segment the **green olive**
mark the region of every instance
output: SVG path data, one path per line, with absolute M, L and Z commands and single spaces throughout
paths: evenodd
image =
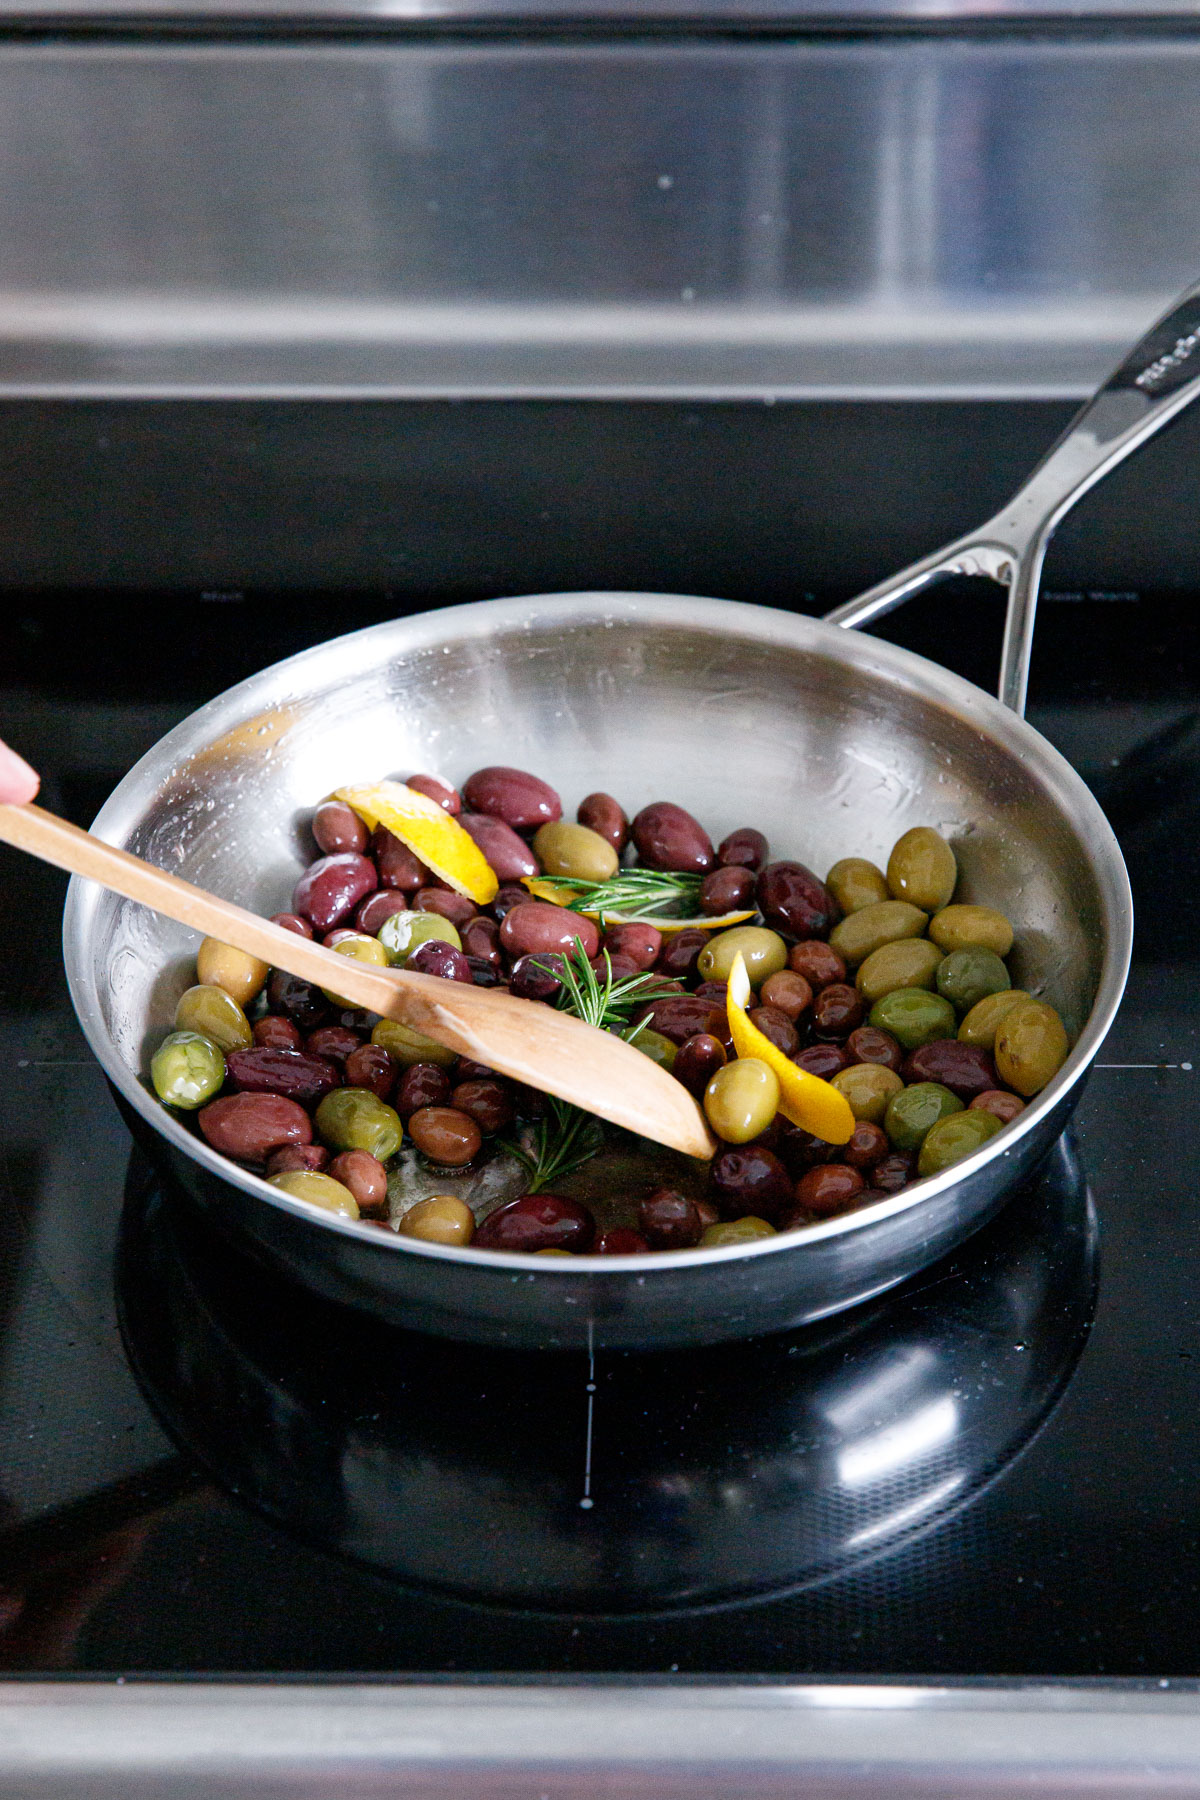
M 388 952 L 378 939 L 361 934 L 341 939 L 333 948 L 336 954 L 379 967 L 388 967 L 390 960 Z M 354 1008 L 355 1002 L 331 989 L 323 988 L 322 993 L 326 999 L 339 1008 Z
M 1000 957 L 1006 957 L 1012 948 L 1014 934 L 1012 925 L 1006 917 L 996 909 L 984 906 L 962 904 L 943 907 L 931 920 L 928 936 L 947 953 L 965 947 L 976 946 L 992 950 Z
M 403 1128 L 398 1113 L 369 1089 L 349 1087 L 335 1090 L 324 1097 L 317 1108 L 314 1120 L 316 1130 L 323 1143 L 338 1153 L 353 1150 L 365 1150 L 384 1163 L 399 1149 L 403 1136 Z
M 259 959 L 211 937 L 206 937 L 201 943 L 197 956 L 197 974 L 200 984 L 220 986 L 245 1009 L 265 985 L 270 972 L 269 965 Z
M 1061 1018 L 1051 1006 L 1035 999 L 1028 999 L 1011 1008 L 1002 1020 L 996 1035 L 994 1051 L 996 1067 L 1001 1079 L 1023 1097 L 1029 1098 L 1044 1088 L 1066 1060 L 1069 1048 L 1067 1034 Z
M 1004 963 L 995 952 L 977 945 L 952 952 L 945 957 L 937 971 L 936 982 L 938 992 L 950 1001 L 960 1015 L 966 1014 L 982 999 L 1011 988 L 1011 979 Z
M 705 1227 L 699 1242 L 699 1248 L 716 1248 L 746 1243 L 776 1235 L 775 1228 L 764 1220 L 752 1215 L 732 1221 L 724 1221 Z
M 702 978 L 707 981 L 727 981 L 736 955 L 740 952 L 743 957 L 751 986 L 757 989 L 768 977 L 787 967 L 788 950 L 784 939 L 776 932 L 767 928 L 744 925 L 730 928 L 715 935 L 700 952 L 697 965 Z
M 960 1040 L 986 1049 L 989 1053 L 993 1050 L 996 1034 L 1002 1019 L 1016 1002 L 1031 998 L 1027 991 L 1011 988 L 985 997 L 973 1006 L 962 1021 L 957 1034 Z
M 921 1145 L 916 1172 L 922 1177 L 935 1174 L 972 1153 L 1000 1129 L 1001 1121 L 994 1115 L 986 1111 L 969 1109 L 942 1118 L 929 1129 Z
M 210 1039 L 224 1054 L 253 1045 L 253 1031 L 242 1008 L 232 996 L 219 986 L 204 984 L 191 987 L 182 995 L 176 1009 L 174 1023 L 176 1030 L 194 1032 Z
M 918 1150 L 929 1130 L 941 1119 L 964 1110 L 964 1103 L 940 1083 L 922 1082 L 906 1087 L 889 1101 L 883 1121 L 886 1134 L 896 1151 L 909 1152 Z
M 400 1235 L 440 1244 L 464 1246 L 470 1243 L 475 1231 L 474 1216 L 469 1206 L 457 1195 L 444 1194 L 430 1196 L 417 1202 L 401 1218 L 398 1229 Z
M 225 1062 L 220 1048 L 209 1038 L 195 1031 L 183 1030 L 169 1033 L 151 1060 L 151 1078 L 156 1094 L 164 1103 L 182 1110 L 195 1110 L 219 1093 L 225 1079 Z
M 619 861 L 617 852 L 609 841 L 587 826 L 559 820 L 541 826 L 533 837 L 533 850 L 545 874 L 592 882 L 606 881 L 616 873 Z
M 893 847 L 887 865 L 887 885 L 894 898 L 907 901 L 929 913 L 945 907 L 951 900 L 957 880 L 958 870 L 953 850 L 940 833 L 929 827 L 916 827 L 903 834 Z
M 780 1082 L 769 1065 L 760 1059 L 742 1057 L 718 1069 L 708 1082 L 704 1095 L 704 1109 L 710 1124 L 718 1137 L 729 1143 L 746 1143 L 765 1131 L 775 1117 L 780 1098 Z
M 431 1063 L 448 1068 L 455 1062 L 457 1053 L 412 1028 L 390 1019 L 381 1019 L 372 1029 L 371 1042 L 383 1048 L 398 1066 L 405 1068 L 417 1063 Z
M 673 1041 L 647 1027 L 632 1040 L 633 1046 L 669 1072 L 673 1070 L 676 1054 L 676 1046 Z
M 843 914 L 848 915 L 890 898 L 887 882 L 883 872 L 874 864 L 864 858 L 850 857 L 839 860 L 829 871 L 825 884 L 832 894 Z
M 887 943 L 918 937 L 923 934 L 927 923 L 927 913 L 906 902 L 891 900 L 867 905 L 841 920 L 830 933 L 829 943 L 844 959 L 849 967 L 856 967 L 875 951 Z
M 409 910 L 390 915 L 380 928 L 376 936 L 384 948 L 392 965 L 403 966 L 420 944 L 431 939 L 437 939 L 448 943 L 458 950 L 462 948 L 460 935 L 455 926 L 439 914 Z
M 869 1025 L 890 1032 L 905 1050 L 914 1050 L 929 1042 L 955 1036 L 956 1018 L 952 1004 L 941 996 L 921 989 L 895 989 L 874 1004 L 869 1015 Z
M 341 1182 L 320 1172 L 304 1170 L 291 1170 L 269 1177 L 268 1183 L 295 1198 L 352 1219 L 359 1218 L 359 1208 L 351 1191 Z
M 881 1123 L 891 1097 L 904 1088 L 900 1076 L 882 1064 L 872 1063 L 861 1063 L 842 1070 L 832 1076 L 831 1083 L 846 1099 L 856 1120 L 863 1120 L 876 1124 Z
M 944 954 L 925 938 L 912 938 L 883 945 L 869 956 L 859 967 L 854 985 L 869 1006 L 892 991 L 905 988 L 932 989 Z

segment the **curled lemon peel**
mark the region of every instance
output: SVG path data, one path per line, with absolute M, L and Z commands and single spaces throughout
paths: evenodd
M 755 917 L 754 909 L 734 911 L 718 916 L 663 917 L 646 914 L 629 914 L 591 904 L 574 908 L 584 916 L 594 920 L 603 919 L 606 924 L 619 925 L 634 923 L 652 924 L 665 937 L 686 929 L 720 930 Z M 522 878 L 522 883 L 534 897 L 565 907 L 572 907 L 577 895 L 570 889 L 536 876 Z
M 793 1125 L 831 1144 L 838 1145 L 848 1142 L 855 1128 L 855 1118 L 847 1099 L 829 1083 L 797 1067 L 748 1019 L 747 1005 L 753 995 L 743 956 L 740 952 L 734 958 L 727 982 L 727 1020 L 738 1057 L 755 1057 L 768 1064 L 779 1080 L 781 1095 L 779 1110 Z
M 469 833 L 434 800 L 403 783 L 386 781 L 338 788 L 332 797 L 348 805 L 372 830 L 381 825 L 406 845 L 436 876 L 480 905 L 488 904 L 498 892 L 499 880 Z

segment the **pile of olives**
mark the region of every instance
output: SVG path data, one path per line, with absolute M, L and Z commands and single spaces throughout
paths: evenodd
M 434 876 L 400 840 L 335 799 L 322 802 L 311 821 L 316 854 L 276 923 L 358 959 L 507 990 L 552 1005 L 560 995 L 563 958 L 579 942 L 600 976 L 653 976 L 635 1042 L 696 1095 L 721 1146 L 686 1178 L 620 1195 L 620 1221 L 600 1231 L 592 1208 L 566 1193 L 530 1192 L 477 1211 L 456 1193 L 433 1193 L 405 1206 L 388 1180 L 402 1143 L 415 1149 L 427 1171 L 462 1171 L 495 1155 L 497 1139 L 526 1130 L 546 1112 L 544 1098 L 395 1022 L 359 1012 L 342 999 L 209 938 L 150 1070 L 154 1091 L 171 1110 L 193 1117 L 208 1145 L 300 1200 L 436 1244 L 558 1255 L 639 1253 L 736 1244 L 796 1229 L 879 1200 L 972 1154 L 1018 1114 L 1060 1068 L 1070 1048 L 1062 1020 L 1047 1003 L 1010 984 L 1011 923 L 996 908 L 954 902 L 959 870 L 951 844 L 928 826 L 906 831 L 882 868 L 855 856 L 837 862 L 823 881 L 798 861 L 770 861 L 764 834 L 744 826 L 715 847 L 699 822 L 673 803 L 655 802 L 630 820 L 612 795 L 591 793 L 566 822 L 558 794 L 538 776 L 497 766 L 475 772 L 459 792 L 436 776 L 407 778 L 467 828 L 501 884 L 493 902 L 481 907 Z M 631 856 L 635 867 L 699 876 L 698 917 L 680 929 L 664 918 L 605 922 L 530 894 L 523 880 L 543 873 L 585 882 L 607 882 Z M 839 1089 L 856 1121 L 850 1141 L 837 1148 L 787 1121 L 779 1073 L 765 1057 L 734 1056 L 725 985 L 739 953 L 754 991 L 749 1019 L 782 1057 Z M 743 923 L 706 927 L 731 912 L 750 914 Z

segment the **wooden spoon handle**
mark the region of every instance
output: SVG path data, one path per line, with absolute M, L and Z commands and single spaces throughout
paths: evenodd
M 356 1005 L 407 1025 L 463 1055 L 693 1157 L 712 1157 L 715 1145 L 699 1107 L 684 1087 L 632 1046 L 565 1013 L 506 994 L 417 973 L 373 967 L 319 945 L 107 843 L 35 805 L 0 805 L 0 839 L 49 863 L 85 878 L 322 988 L 332 989 Z

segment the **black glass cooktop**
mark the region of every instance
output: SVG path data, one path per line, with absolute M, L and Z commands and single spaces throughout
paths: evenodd
M 69 1010 L 58 947 L 63 879 L 0 851 L 0 1667 L 9 1671 L 523 1673 L 1194 1676 L 1200 1672 L 1200 1112 L 1195 1099 L 1200 948 L 1200 676 L 1190 596 L 1052 597 L 1043 607 L 1030 716 L 1091 782 L 1122 837 L 1140 916 L 1130 992 L 1078 1110 L 1075 1129 L 991 1227 L 902 1290 L 806 1332 L 702 1351 L 569 1357 L 481 1351 L 381 1328 L 252 1269 L 138 1157 Z M 39 600 L 14 613 L 18 644 L 0 684 L 0 730 L 45 769 L 45 803 L 85 823 L 134 758 L 190 707 L 259 663 L 386 612 L 362 600 L 224 604 L 131 597 L 107 603 L 104 658 L 85 631 L 46 667 Z M 947 592 L 888 622 L 888 634 L 984 680 L 997 638 L 996 608 Z

